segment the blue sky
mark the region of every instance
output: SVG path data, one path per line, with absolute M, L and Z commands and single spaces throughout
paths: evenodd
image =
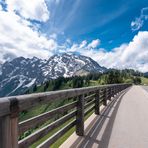
M 131 23 L 135 18 L 140 16 L 140 12 L 142 8 L 146 7 L 148 5 L 148 1 L 144 0 L 143 1 L 135 0 L 131 0 L 127 1 L 123 0 L 86 0 L 88 1 L 80 0 L 75 1 L 71 0 L 68 1 L 66 0 L 61 1 L 58 5 L 49 5 L 54 9 L 51 9 L 51 18 L 45 25 L 44 23 L 42 29 L 46 34 L 46 32 L 51 33 L 55 33 L 59 34 L 59 41 L 64 43 L 65 38 L 69 38 L 75 42 L 81 42 L 82 40 L 86 40 L 90 41 L 98 37 L 102 42 L 100 46 L 109 50 L 113 48 L 118 46 L 124 42 L 129 42 L 134 37 L 138 30 L 133 32 L 131 29 Z M 147 30 L 147 24 L 145 23 L 139 30 Z M 62 34 L 64 31 L 64 35 Z M 62 35 L 61 37 L 60 32 Z
M 131 68 L 142 71 L 148 71 L 148 0 L 127 0 L 129 1 L 121 0 L 30 0 L 32 1 L 24 0 L 0 0 L 0 35 L 1 33 L 0 42 L 0 61 L 1 63 L 19 56 L 29 57 L 30 58 L 34 56 L 47 59 L 55 53 L 72 52 L 76 52 L 90 57 L 97 61 L 101 65 L 110 68 Z

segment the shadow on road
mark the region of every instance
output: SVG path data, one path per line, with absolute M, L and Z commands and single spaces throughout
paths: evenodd
M 73 144 L 70 148 L 89 148 L 93 147 L 94 143 L 95 144 L 97 145 L 94 147 L 103 148 L 107 148 L 109 143 L 109 141 L 111 134 L 115 118 L 122 99 L 124 95 L 129 89 L 128 89 L 123 92 L 123 93 L 118 95 L 112 99 L 112 100 L 107 107 L 104 108 L 99 116 L 96 116 L 91 123 L 85 130 L 85 135 L 83 137 L 79 137 Z M 100 132 L 103 127 L 103 126 L 106 121 L 107 119 L 108 121 L 103 133 L 99 139 L 101 139 L 102 140 L 98 140 L 98 138 L 97 138 Z

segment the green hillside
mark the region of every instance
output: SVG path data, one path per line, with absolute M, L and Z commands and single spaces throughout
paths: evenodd
M 143 84 L 148 84 L 148 79 L 144 77 L 142 77 L 142 74 L 134 71 L 132 70 L 126 70 L 120 71 L 116 70 L 112 70 L 104 74 L 90 74 L 86 76 L 78 76 L 67 78 L 60 77 L 60 78 L 54 80 L 50 80 L 40 85 L 39 86 L 35 85 L 26 92 L 26 94 L 43 92 L 59 90 L 66 89 L 75 88 L 79 88 L 83 87 L 100 85 L 107 84 L 124 83 Z M 48 111 L 66 104 L 73 101 L 72 99 L 65 99 L 67 100 L 55 101 L 52 103 L 41 105 L 34 108 L 28 111 L 24 111 L 21 113 L 20 114 L 20 119 L 18 120 L 22 121 L 35 116 L 43 113 Z M 74 128 L 73 128 L 61 138 L 52 146 L 55 147 L 59 147 L 59 146 L 74 130 Z M 56 129 L 54 130 L 42 139 L 33 145 L 32 147 L 36 147 L 36 145 L 40 143 L 49 137 L 59 129 Z M 20 140 L 21 139 L 27 136 L 36 130 L 38 129 L 35 129 L 31 129 L 20 136 Z M 40 128 L 52 122 L 60 117 L 61 116 L 55 116 L 54 118 L 48 121 L 45 124 L 37 128 Z M 60 126 L 60 128 L 64 126 L 64 124 Z
M 148 85 L 148 78 L 144 77 L 141 77 L 141 84 L 144 85 Z
M 90 74 L 86 76 L 78 76 L 67 78 L 60 77 L 60 78 L 54 80 L 50 80 L 40 85 L 39 86 L 35 85 L 27 91 L 26 90 L 26 94 L 43 92 L 59 90 L 74 88 L 78 88 L 92 86 L 108 84 L 123 83 L 145 84 L 148 84 L 148 79 L 141 76 L 141 73 L 136 72 L 132 70 L 124 70 L 120 71 L 116 70 L 112 70 L 104 74 Z M 51 104 L 47 104 L 38 106 L 28 111 L 25 111 L 20 114 L 20 121 L 22 121 L 34 116 L 45 112 L 65 104 L 65 102 L 61 101 L 60 103 L 59 101 Z

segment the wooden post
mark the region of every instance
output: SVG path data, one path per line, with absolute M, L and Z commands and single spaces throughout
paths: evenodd
M 98 115 L 100 114 L 100 91 L 98 90 L 95 94 L 95 114 Z
M 77 105 L 77 109 L 76 122 L 76 132 L 78 136 L 84 136 L 84 95 L 80 95 L 82 96 L 79 96 Z
M 10 104 L 11 118 L 10 125 L 11 123 L 11 136 L 12 144 L 12 148 L 18 148 L 18 117 L 19 113 L 18 100 L 15 98 L 11 98 L 10 100 Z
M 11 118 L 11 136 L 12 144 L 12 148 L 18 148 L 18 117 L 14 117 L 16 118 Z
M 10 115 L 6 115 L 8 116 L 0 117 L 0 148 L 18 148 L 18 129 L 17 131 L 18 127 L 17 129 L 18 125 L 18 118 L 11 118 L 11 116 Z
M 106 106 L 107 106 L 107 88 L 104 89 L 104 94 L 103 105 Z
M 12 143 L 11 138 L 11 127 L 10 120 L 11 120 L 9 115 L 5 116 L 0 118 L 0 147 L 3 148 L 12 148 L 12 144 L 10 143 Z
M 120 86 L 117 86 L 117 94 L 119 94 L 120 90 Z
M 114 88 L 114 96 L 116 96 L 117 95 L 116 86 Z
M 111 88 L 108 88 L 109 93 L 108 100 L 111 101 Z
M 0 148 L 18 148 L 18 115 L 19 111 L 18 106 L 18 102 L 16 98 L 11 98 L 9 99 L 10 105 L 7 107 L 10 109 L 10 113 L 6 115 L 4 115 L 1 117 L 0 118 Z
M 114 90 L 112 86 L 111 89 L 111 97 L 114 97 Z
M 18 118 L 13 118 L 9 115 L 2 117 L 0 117 L 0 148 L 18 148 Z

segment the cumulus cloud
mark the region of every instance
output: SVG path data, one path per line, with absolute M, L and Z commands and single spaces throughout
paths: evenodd
M 0 12 L 2 10 L 2 6 L 0 4 Z
M 71 44 L 71 41 L 68 37 L 66 40 L 66 43 Z
M 79 47 L 79 48 L 83 48 L 86 47 L 87 43 L 87 41 L 86 40 L 82 41 L 82 42 Z
M 43 15 L 40 14 L 45 12 L 41 12 L 42 8 L 40 9 L 35 2 L 37 3 L 39 2 L 40 6 L 43 7 L 45 3 L 41 0 L 41 2 L 35 0 L 34 2 L 34 7 L 36 8 L 33 8 L 32 2 L 28 4 L 32 4 L 29 6 L 32 7 L 32 13 L 31 10 L 27 11 L 28 8 L 25 9 L 23 5 L 26 1 L 14 1 L 12 0 L 12 2 L 8 1 L 7 0 L 8 7 L 8 11 L 3 11 L 1 8 L 0 13 L 0 35 L 1 33 L 0 40 L 0 57 L 1 61 L 9 60 L 10 58 L 15 57 L 21 56 L 28 57 L 36 56 L 40 58 L 48 58 L 52 55 L 54 50 L 56 49 L 57 45 L 56 41 L 53 39 L 48 39 L 45 35 L 41 33 L 37 30 L 32 29 L 33 24 L 28 20 L 24 19 L 26 18 L 35 19 L 44 21 L 48 18 Z M 21 17 L 21 16 L 17 14 L 15 10 L 20 10 L 15 6 L 16 4 L 16 3 L 21 6 L 23 6 L 19 8 L 22 8 L 20 13 L 25 17 Z M 9 5 L 13 3 L 15 5 L 11 6 Z M 13 7 L 15 8 L 11 8 L 9 7 Z
M 131 42 L 127 43 L 115 48 L 110 51 L 108 51 L 102 48 L 89 48 L 90 44 L 94 43 L 93 42 L 92 40 L 89 44 L 86 40 L 83 41 L 79 44 L 74 43 L 70 48 L 66 48 L 66 47 L 61 50 L 61 52 L 77 52 L 83 55 L 90 57 L 96 61 L 102 66 L 104 66 L 108 68 L 112 68 L 123 69 L 128 68 L 138 70 L 142 72 L 147 72 L 148 70 L 148 31 L 142 31 L 144 32 L 139 32 L 138 34 L 134 36 L 133 40 Z M 98 46 L 94 46 L 92 47 L 96 47 Z
M 8 6 L 8 11 L 14 11 L 16 12 L 26 19 L 32 19 L 34 20 L 46 22 L 49 18 L 50 17 L 50 13 L 47 8 L 46 4 L 44 0 L 32 0 L 29 2 L 26 0 L 6 0 L 6 2 Z
M 100 45 L 100 40 L 98 39 L 94 40 L 88 45 L 88 48 L 95 48 Z
M 86 50 L 88 52 L 86 54 L 90 51 L 94 49 L 100 45 L 100 40 L 98 39 L 95 40 L 93 40 L 89 43 L 85 40 L 83 40 L 80 44 L 76 43 L 73 43 L 72 46 L 68 47 L 65 47 L 63 50 L 67 52 L 80 52 L 84 51 L 84 54 Z
M 99 64 L 108 68 L 115 68 L 122 69 L 129 68 L 137 70 L 144 72 L 148 71 L 148 31 L 142 31 L 144 32 L 140 32 L 136 35 L 135 36 L 132 41 L 127 44 L 123 44 L 119 47 L 115 48 L 110 51 L 106 51 L 105 49 L 101 49 L 93 50 L 85 49 L 79 50 L 80 53 L 90 57 L 97 61 Z
M 135 18 L 135 20 L 131 22 L 131 27 L 132 31 L 134 31 L 138 30 L 143 26 L 144 22 L 144 21 L 148 20 L 148 7 L 144 7 L 146 8 L 142 8 L 141 11 L 140 16 Z
M 55 39 L 57 39 L 57 35 L 58 34 L 54 33 L 50 35 L 50 38 Z
M 46 4 L 44 0 L 32 0 L 34 4 L 26 8 L 25 6 L 27 5 L 25 0 L 6 0 L 7 6 L 7 11 L 4 11 L 0 4 L 0 35 L 1 33 L 0 40 L 0 63 L 14 58 L 19 56 L 30 57 L 35 56 L 41 58 L 48 58 L 56 52 L 78 52 L 83 55 L 88 56 L 96 60 L 99 64 L 108 68 L 120 68 L 118 69 L 130 68 L 138 70 L 143 71 L 143 72 L 148 71 L 148 31 L 139 32 L 133 39 L 132 41 L 127 44 L 123 44 L 119 47 L 115 48 L 110 51 L 106 51 L 105 49 L 98 48 L 101 42 L 98 38 L 89 42 L 85 40 L 80 43 L 74 43 L 68 38 L 63 45 L 59 45 L 56 40 L 57 40 L 57 34 L 53 33 L 54 34 L 49 35 L 48 34 L 49 38 L 44 34 L 39 31 L 38 29 L 34 29 L 35 25 L 29 20 L 31 19 L 44 22 L 50 18 L 50 12 L 48 12 Z M 148 19 L 147 12 L 147 8 L 143 8 L 141 11 L 141 15 L 142 21 Z M 132 26 L 138 26 L 138 21 L 139 21 L 139 29 L 143 24 L 141 20 L 134 21 Z

